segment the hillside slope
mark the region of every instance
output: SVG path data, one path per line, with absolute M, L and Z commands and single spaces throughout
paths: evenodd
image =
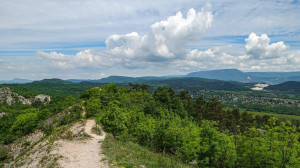
M 85 85 L 74 83 L 67 81 L 59 79 L 43 79 L 45 80 L 30 82 L 32 83 L 20 84 L 4 84 L 0 85 L 0 88 L 4 87 L 8 87 L 13 91 L 24 96 L 25 97 L 30 97 L 34 96 L 38 94 L 46 94 L 52 96 L 61 96 L 59 97 L 75 96 L 79 95 L 82 92 L 92 87 L 92 86 Z
M 155 85 L 167 85 L 172 88 L 175 89 L 182 89 L 190 91 L 194 89 L 201 89 L 220 90 L 241 91 L 246 91 L 250 90 L 249 88 L 245 87 L 245 85 L 241 83 L 235 82 L 230 82 L 218 80 L 205 79 L 201 78 L 193 77 L 188 77 L 184 78 L 176 78 L 161 80 L 149 80 L 145 82 L 146 84 Z
M 190 77 L 197 77 L 211 79 L 215 79 L 227 81 L 235 81 L 246 82 L 250 81 L 251 78 L 246 74 L 241 71 L 240 71 L 236 69 L 222 69 L 220 70 L 202 71 L 190 73 L 185 76 Z
M 287 91 L 298 93 L 300 93 L 300 82 L 292 81 L 288 81 L 290 82 L 286 82 L 279 84 L 275 85 L 271 85 L 265 88 L 268 90 L 272 90 Z
M 220 69 L 222 70 L 201 71 L 197 72 L 193 72 L 186 75 L 188 77 L 198 77 L 212 79 L 222 80 L 227 81 L 248 82 L 255 82 L 262 83 L 277 84 L 282 83 L 288 81 L 300 81 L 300 72 L 243 72 L 239 70 L 235 69 Z

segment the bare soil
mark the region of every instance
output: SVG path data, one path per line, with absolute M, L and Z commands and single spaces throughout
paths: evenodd
M 90 119 L 86 122 L 84 129 L 84 132 L 89 135 L 91 136 L 91 138 L 84 140 L 74 140 L 70 141 L 66 140 L 62 140 L 56 141 L 54 146 L 56 146 L 52 152 L 50 153 L 57 155 L 62 156 L 58 161 L 59 166 L 65 168 L 109 168 L 108 164 L 104 160 L 104 155 L 101 154 L 101 145 L 106 135 L 104 131 L 100 131 L 102 132 L 101 136 L 94 133 L 93 133 L 92 129 L 95 125 L 95 121 Z

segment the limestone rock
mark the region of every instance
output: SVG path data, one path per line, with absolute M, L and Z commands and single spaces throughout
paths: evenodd
M 18 101 L 22 103 L 23 104 L 31 104 L 31 101 L 16 93 L 11 91 L 10 88 L 6 87 L 7 88 L 0 88 L 0 102 L 2 103 L 6 102 L 8 105 L 12 105 L 12 104 L 17 102 Z
M 1 112 L 0 110 L 0 117 L 2 117 L 6 115 L 6 113 L 5 112 Z
M 39 101 L 45 104 L 46 104 L 50 103 L 51 99 L 51 97 L 47 95 L 40 94 L 36 96 L 35 95 L 34 101 Z
M 44 103 L 42 104 L 47 104 L 51 101 L 51 97 L 50 96 L 41 94 L 36 96 L 33 98 L 27 99 L 24 97 L 10 90 L 11 89 L 7 87 L 5 88 L 0 88 L 0 103 L 5 103 L 5 102 L 9 105 L 11 105 L 15 103 L 20 102 L 23 104 L 27 104 L 30 105 L 34 102 L 38 102 L 37 101 Z

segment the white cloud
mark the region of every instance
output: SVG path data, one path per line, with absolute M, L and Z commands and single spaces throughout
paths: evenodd
M 177 42 L 184 46 L 177 46 L 181 52 L 175 49 L 169 50 L 170 46 L 175 45 L 178 39 L 175 32 L 174 37 L 168 36 L 174 40 L 170 44 L 164 41 L 168 52 L 158 53 L 160 41 L 153 39 L 153 44 L 149 42 L 149 38 L 161 33 L 154 34 L 153 32 L 141 37 L 138 33 L 134 32 L 126 35 L 113 35 L 108 38 L 106 42 L 107 46 L 107 50 L 102 52 L 96 52 L 92 50 L 85 50 L 73 55 L 66 55 L 54 52 L 48 53 L 38 51 L 37 55 L 44 60 L 45 63 L 53 68 L 62 69 L 89 69 L 100 70 L 106 73 L 108 68 L 120 66 L 126 70 L 138 73 L 147 70 L 161 72 L 165 69 L 169 69 L 180 73 L 185 72 L 213 69 L 235 68 L 246 71 L 277 71 L 289 69 L 290 70 L 298 70 L 296 66 L 300 64 L 300 51 L 290 51 L 286 45 L 282 42 L 270 44 L 270 38 L 265 34 L 258 36 L 252 32 L 245 41 L 246 54 L 242 54 L 231 52 L 235 49 L 231 46 L 216 47 L 203 51 L 196 49 L 190 50 L 186 49 L 186 45 L 187 41 L 183 43 Z M 174 56 L 169 57 L 166 53 L 170 53 Z M 178 26 L 171 26 L 176 29 Z M 175 30 L 169 28 L 171 32 Z M 162 38 L 166 35 L 162 33 Z M 185 34 L 183 37 L 188 38 Z M 159 24 L 152 24 L 156 26 Z
M 253 59 L 267 59 L 278 58 L 284 55 L 288 47 L 282 41 L 270 44 L 270 38 L 265 34 L 260 35 L 262 36 L 258 36 L 254 33 L 251 33 L 247 39 L 245 39 L 246 43 L 245 47 L 246 51 L 246 54 L 250 55 Z
M 300 67 L 300 51 L 293 51 L 289 53 L 287 57 L 287 59 L 288 63 L 292 64 L 296 64 L 297 66 L 297 63 Z
M 204 1 L 192 0 L 187 3 L 179 0 L 169 1 L 153 1 L 149 2 L 137 1 L 130 3 L 126 1 L 111 1 L 103 0 L 70 2 L 65 0 L 55 0 L 47 5 L 41 1 L 33 0 L 22 2 L 13 0 L 0 2 L 0 11 L 3 11 L 0 19 L 3 23 L 0 27 L 0 50 L 12 48 L 12 50 L 28 49 L 41 50 L 41 52 L 37 52 L 38 60 L 34 57 L 27 57 L 5 60 L 5 64 L 0 62 L 0 66 L 5 66 L 7 70 L 11 72 L 8 77 L 21 73 L 26 74 L 40 72 L 43 77 L 60 77 L 69 76 L 83 78 L 98 77 L 103 75 L 120 74 L 127 75 L 132 74 L 136 76 L 143 75 L 161 75 L 181 73 L 202 70 L 226 68 L 236 68 L 247 71 L 256 70 L 266 71 L 287 70 L 299 70 L 300 60 L 300 52 L 292 50 L 283 41 L 293 36 L 292 40 L 299 41 L 299 22 L 296 21 L 300 16 L 299 9 L 297 5 L 274 1 L 257 1 L 253 2 L 225 0 L 214 1 L 211 11 L 214 11 L 214 15 L 206 8 L 199 10 L 205 3 Z M 106 39 L 106 51 L 100 52 L 77 44 L 95 44 Z M 64 51 L 66 46 L 80 52 L 70 55 L 54 52 L 47 53 L 42 51 L 53 50 L 57 47 Z M 250 34 L 245 44 L 239 39 L 254 31 L 259 34 L 263 33 L 272 34 L 278 42 L 270 43 L 270 38 L 265 34 L 260 35 Z M 199 42 L 200 38 L 205 34 L 207 38 Z M 247 53 L 240 53 L 244 46 Z M 171 16 L 178 10 L 184 11 Z M 162 18 L 167 18 L 162 21 L 154 22 Z M 112 35 L 107 38 L 107 34 L 120 34 Z M 32 65 L 36 68 L 31 71 Z M 36 73 L 35 79 L 40 76 Z M 235 41 L 237 36 L 239 41 Z M 190 9 L 192 7 L 197 10 Z M 234 47 L 227 46 L 229 44 Z
M 135 32 L 129 34 L 123 35 L 112 35 L 107 38 L 106 43 L 107 48 L 109 53 L 113 55 L 121 55 L 125 58 L 131 58 L 146 60 L 150 62 L 163 61 L 185 57 L 187 51 L 186 47 L 189 42 L 194 41 L 200 40 L 201 37 L 207 30 L 211 25 L 213 14 L 205 8 L 200 12 L 196 13 L 195 9 L 190 9 L 187 14 L 185 19 L 180 11 L 175 16 L 171 16 L 166 20 L 154 23 L 151 27 L 151 32 L 146 35 L 142 36 Z
M 67 55 L 59 53 L 53 52 L 48 53 L 44 52 L 41 51 L 37 52 L 37 56 L 45 63 L 45 65 L 49 66 L 53 68 L 62 69 L 72 69 L 77 68 L 81 69 L 82 68 L 93 69 L 97 69 L 106 68 L 111 66 L 120 61 L 120 59 L 109 56 L 107 56 L 105 52 L 96 52 L 90 49 L 82 51 L 79 52 L 75 55 Z
M 265 34 L 258 36 L 252 32 L 246 40 L 245 38 L 246 44 L 245 43 L 246 54 L 240 54 L 232 52 L 228 52 L 235 49 L 230 46 L 216 47 L 203 51 L 196 49 L 190 51 L 186 56 L 185 60 L 178 60 L 174 61 L 175 67 L 184 71 L 195 71 L 212 69 L 216 69 L 235 68 L 246 71 L 285 71 L 287 70 L 292 71 L 299 70 L 300 62 L 300 51 L 294 50 L 289 50 L 289 47 L 282 42 L 278 42 L 270 44 L 270 38 Z
M 96 52 L 90 49 L 79 52 L 74 55 L 69 55 L 53 52 L 48 53 L 44 52 L 37 52 L 37 54 L 45 64 L 53 68 L 60 69 L 89 68 L 87 69 L 101 69 L 110 67 L 114 65 L 120 64 L 128 69 L 140 69 L 160 66 L 164 62 L 167 62 L 163 65 L 170 64 L 177 59 L 185 59 L 185 56 L 190 52 L 186 49 L 188 42 L 200 40 L 201 36 L 205 33 L 210 26 L 213 18 L 212 13 L 205 8 L 203 8 L 198 14 L 194 9 L 190 9 L 185 19 L 180 11 L 174 16 L 170 16 L 165 20 L 151 24 L 151 32 L 142 36 L 135 32 L 123 35 L 110 35 L 105 42 L 107 50 L 103 52 Z

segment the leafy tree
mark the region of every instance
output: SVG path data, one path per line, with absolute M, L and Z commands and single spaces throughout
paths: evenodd
M 119 136 L 126 133 L 128 130 L 126 126 L 127 119 L 127 115 L 124 113 L 123 109 L 119 108 L 117 104 L 119 103 L 115 102 L 111 104 L 109 108 L 105 113 L 102 119 L 101 118 L 101 122 L 103 125 L 105 130 L 110 132 L 115 136 Z
M 17 117 L 16 120 L 13 124 L 10 129 L 11 132 L 16 134 L 17 135 L 25 135 L 32 131 L 37 125 L 38 119 L 38 117 L 36 113 L 25 113 L 27 114 L 22 114 Z
M 212 121 L 208 121 L 204 120 L 200 128 L 200 140 L 198 156 L 197 160 L 200 167 L 233 167 L 236 157 L 234 144 L 232 138 L 231 138 L 226 135 L 219 132 L 215 126 L 217 125 L 216 122 Z
M 192 113 L 192 117 L 195 118 L 198 123 L 200 123 L 201 120 L 204 119 L 205 114 L 204 116 L 204 114 L 206 110 L 206 107 L 207 103 L 204 98 L 205 97 L 201 96 L 197 98 L 195 102 L 195 113 Z
M 241 116 L 241 120 L 240 127 L 241 132 L 243 133 L 247 131 L 248 131 L 248 129 L 252 126 L 253 120 L 253 119 L 252 115 L 247 112 L 243 112 Z
M 146 84 L 135 84 L 129 83 L 129 86 L 133 87 L 131 88 L 137 91 L 139 91 L 148 92 L 148 88 L 149 90 L 150 86 Z
M 91 98 L 85 102 L 86 113 L 86 117 L 90 117 L 93 116 L 101 111 L 102 106 L 101 99 L 97 98 Z
M 296 127 L 292 126 L 291 122 L 281 122 L 279 126 L 276 126 L 277 118 L 273 117 L 269 119 L 269 123 L 266 127 L 265 139 L 268 140 L 271 145 L 269 147 L 272 151 L 272 155 L 276 156 L 276 159 L 272 159 L 274 160 L 274 165 L 277 167 L 294 167 L 300 164 L 299 155 L 300 157 L 300 144 L 298 140 L 300 133 L 296 131 Z

